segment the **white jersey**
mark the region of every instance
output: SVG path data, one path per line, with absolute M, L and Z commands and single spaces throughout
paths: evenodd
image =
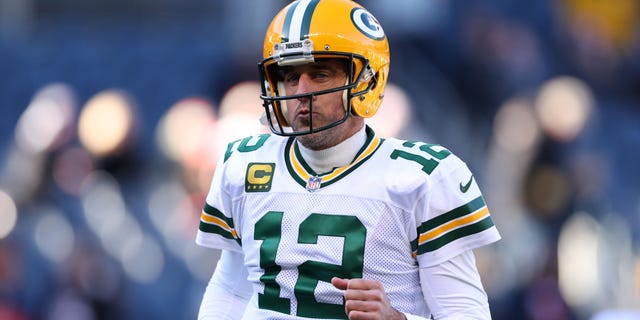
M 430 313 L 421 290 L 418 268 L 437 265 L 466 251 L 497 241 L 500 237 L 491 219 L 488 209 L 472 174 L 464 162 L 443 147 L 419 142 L 379 138 L 367 127 L 367 141 L 351 164 L 320 175 L 316 174 L 300 155 L 295 139 L 266 134 L 254 136 L 232 142 L 216 168 L 213 181 L 202 212 L 196 243 L 208 247 L 242 252 L 254 292 L 242 319 L 292 319 L 305 318 L 346 319 L 343 303 L 343 293 L 330 284 L 331 277 L 373 279 L 382 283 L 393 307 L 400 311 L 428 317 Z

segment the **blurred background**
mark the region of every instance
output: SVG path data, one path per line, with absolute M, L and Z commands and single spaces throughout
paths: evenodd
M 217 158 L 230 140 L 267 131 L 257 122 L 261 112 L 257 69 L 264 33 L 273 15 L 289 1 L 121 0 L 0 0 L 0 319 L 194 319 L 219 253 L 193 244 L 199 216 Z M 380 20 L 390 40 L 392 60 L 387 97 L 378 115 L 369 122 L 379 134 L 442 144 L 464 159 L 475 174 L 504 240 L 475 252 L 495 319 L 640 319 L 640 97 L 640 1 L 543 0 L 523 2 L 500 0 L 402 0 L 361 2 Z

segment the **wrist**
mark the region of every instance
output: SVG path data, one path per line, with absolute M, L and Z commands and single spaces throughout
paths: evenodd
M 397 315 L 398 316 L 394 317 L 394 319 L 403 320 L 407 320 L 407 318 L 404 312 L 398 311 L 400 310 L 395 310 Z

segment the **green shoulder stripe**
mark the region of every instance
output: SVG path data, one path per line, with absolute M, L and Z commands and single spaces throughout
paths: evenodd
M 486 205 L 482 196 L 480 196 L 466 204 L 456 208 L 446 213 L 429 220 L 425 222 L 419 227 L 418 232 L 420 234 L 427 232 L 440 226 L 476 211 Z
M 222 212 L 206 203 L 205 202 L 199 224 L 199 230 L 203 232 L 217 234 L 225 238 L 236 240 L 241 246 L 241 240 L 238 236 L 232 219 L 225 216 Z
M 479 233 L 494 226 L 494 225 L 490 216 L 488 216 L 480 221 L 470 225 L 453 230 L 440 237 L 420 245 L 417 250 L 418 254 L 422 254 L 426 252 L 434 251 L 442 247 L 447 244 L 464 237 L 474 234 Z
M 473 234 L 479 233 L 494 226 L 489 211 L 481 195 L 478 197 L 463 205 L 452 210 L 427 221 L 418 227 L 418 235 L 417 242 L 412 242 L 412 247 L 419 254 L 436 250 L 454 241 Z

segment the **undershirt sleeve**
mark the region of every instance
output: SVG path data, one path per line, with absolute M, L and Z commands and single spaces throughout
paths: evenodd
M 247 279 L 248 274 L 244 264 L 244 257 L 242 253 L 231 251 L 223 250 L 214 272 L 205 291 L 200 307 L 198 316 L 198 320 L 237 320 L 241 319 L 247 304 L 252 294 L 252 288 L 251 284 Z
M 448 319 L 491 319 L 487 295 L 484 289 L 476 265 L 473 250 L 467 250 L 461 254 L 438 265 L 420 268 L 420 277 L 422 290 L 428 306 L 435 320 Z

